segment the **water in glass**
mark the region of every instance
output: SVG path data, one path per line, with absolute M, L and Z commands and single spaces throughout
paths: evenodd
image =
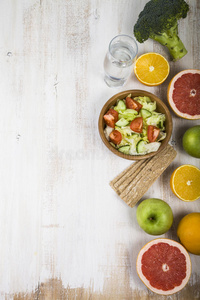
M 107 54 L 104 61 L 105 81 L 109 86 L 123 86 L 126 81 L 131 73 L 133 68 L 133 63 L 137 53 L 133 47 L 129 44 L 120 40 L 113 43 L 111 43 Z

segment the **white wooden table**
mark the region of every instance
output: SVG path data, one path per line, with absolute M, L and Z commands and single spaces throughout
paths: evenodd
M 126 34 L 133 35 L 132 31 L 138 15 L 147 1 L 134 0 L 0 0 L 0 89 L 1 93 L 0 126 L 1 145 L 0 154 L 0 299 L 56 299 L 162 299 L 147 290 L 136 274 L 136 257 L 141 247 L 155 237 L 143 233 L 136 221 L 136 207 L 130 208 L 116 195 L 109 185 L 109 181 L 132 163 L 111 154 L 101 141 L 98 132 L 98 116 L 103 105 L 111 96 L 120 91 L 130 89 L 144 89 L 155 94 L 167 103 L 166 92 L 170 79 L 179 71 L 190 68 L 200 69 L 200 9 L 198 0 L 189 0 L 190 10 L 187 18 L 180 21 L 179 33 L 188 51 L 187 55 L 178 62 L 170 62 L 171 72 L 165 83 L 158 87 L 147 87 L 139 83 L 133 74 L 126 85 L 122 88 L 115 89 L 107 87 L 103 80 L 103 60 L 110 40 L 117 34 Z M 184 131 L 200 121 L 189 121 L 178 118 L 172 113 L 174 127 L 171 143 L 178 152 L 177 157 L 160 178 L 150 188 L 143 198 L 155 197 L 163 199 L 173 208 L 174 222 L 169 232 L 163 236 L 177 240 L 176 233 L 177 224 L 183 215 L 200 210 L 200 200 L 190 203 L 184 203 L 173 195 L 169 186 L 169 179 L 172 172 L 179 165 L 187 163 L 200 167 L 200 160 L 188 156 L 182 149 L 181 140 Z M 189 283 L 183 291 L 167 299 L 200 299 L 200 257 L 191 254 L 193 270 Z M 139 54 L 152 51 L 159 52 L 170 60 L 168 53 L 162 46 L 149 40 L 143 44 L 139 44 Z

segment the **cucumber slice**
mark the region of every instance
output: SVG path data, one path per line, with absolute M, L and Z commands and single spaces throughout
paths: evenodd
M 126 105 L 124 101 L 123 100 L 119 100 L 117 104 L 114 108 L 116 111 L 120 112 L 121 110 L 121 112 L 125 110 L 126 110 Z
M 142 117 L 145 119 L 151 116 L 152 114 L 149 110 L 142 108 L 140 111 Z
M 124 127 L 128 125 L 129 123 L 129 121 L 125 120 L 127 119 L 122 118 L 116 122 L 115 125 L 119 127 Z
M 143 154 L 146 153 L 146 144 L 147 144 L 144 140 L 140 140 L 137 144 L 136 147 L 137 153 Z
M 125 154 L 129 154 L 130 146 L 131 145 L 125 145 L 123 146 L 122 146 L 117 150 Z

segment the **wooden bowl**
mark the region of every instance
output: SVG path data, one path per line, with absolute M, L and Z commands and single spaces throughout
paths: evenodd
M 126 159 L 133 160 L 139 160 L 148 158 L 153 156 L 164 149 L 164 148 L 168 143 L 172 133 L 172 128 L 173 128 L 171 115 L 170 112 L 165 104 L 158 97 L 151 93 L 143 90 L 128 90 L 119 93 L 111 97 L 104 105 L 100 113 L 98 124 L 99 133 L 102 140 L 108 149 L 118 156 Z M 127 97 L 130 93 L 132 97 L 141 96 L 148 96 L 152 101 L 156 101 L 157 106 L 156 111 L 162 113 L 164 113 L 166 117 L 165 124 L 165 130 L 167 135 L 166 135 L 165 139 L 161 142 L 161 146 L 159 148 L 156 152 L 152 152 L 144 155 L 131 155 L 125 154 L 119 151 L 112 146 L 106 138 L 105 133 L 104 135 L 105 124 L 103 116 L 109 109 L 110 108 L 115 105 L 118 99 L 123 99 Z

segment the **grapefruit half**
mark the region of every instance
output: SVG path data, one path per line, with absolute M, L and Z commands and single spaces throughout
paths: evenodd
M 180 117 L 191 120 L 200 119 L 200 70 L 188 69 L 189 70 L 184 70 L 175 75 L 170 82 L 168 88 L 167 95 L 169 104 L 174 112 Z
M 188 281 L 190 277 L 191 273 L 191 262 L 190 257 L 188 253 L 184 247 L 179 243 L 172 240 L 163 238 L 164 239 L 155 239 L 146 244 L 140 251 L 137 258 L 136 266 L 138 275 L 143 282 L 149 289 L 155 293 L 162 295 L 170 295 L 175 293 L 179 291 L 184 288 Z

